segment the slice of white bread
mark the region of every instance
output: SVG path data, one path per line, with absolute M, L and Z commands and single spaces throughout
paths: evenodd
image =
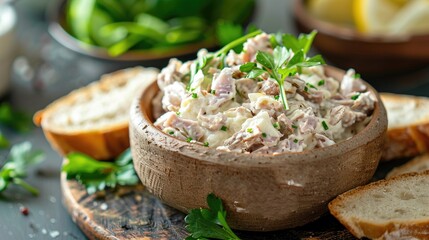
M 75 90 L 69 94 L 55 101 L 42 110 L 36 113 L 33 119 L 36 125 L 41 126 L 47 139 L 51 144 L 53 148 L 63 155 L 75 151 L 84 153 L 100 160 L 106 160 L 114 158 L 127 148 L 129 147 L 129 135 L 128 130 L 129 112 L 132 100 L 139 93 L 147 86 L 157 79 L 158 69 L 136 67 L 119 71 L 109 74 L 103 75 L 99 81 L 92 83 L 85 87 Z
M 429 170 L 429 154 L 423 154 L 425 155 L 418 156 L 416 157 L 404 164 L 391 170 L 387 175 L 386 178 L 391 178 L 402 174 L 414 172 L 422 172 L 428 170 Z
M 388 160 L 400 158 L 416 156 L 429 151 L 429 98 L 395 94 L 385 93 L 381 93 L 381 98 L 387 111 L 388 119 L 387 141 L 382 156 L 382 160 Z
M 329 203 L 329 209 L 332 215 L 338 219 L 353 235 L 359 238 L 366 237 L 372 239 L 429 239 L 429 170 L 422 173 L 411 173 L 392 178 L 388 180 L 383 180 L 359 187 L 342 194 Z

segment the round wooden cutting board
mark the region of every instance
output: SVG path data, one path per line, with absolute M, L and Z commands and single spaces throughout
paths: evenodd
M 144 240 L 155 239 L 184 239 L 188 234 L 185 229 L 184 214 L 170 207 L 165 205 L 157 198 L 146 191 L 142 185 L 133 187 L 121 188 L 114 191 L 107 191 L 102 194 L 96 194 L 88 195 L 84 187 L 74 180 L 67 180 L 63 173 L 61 179 L 63 202 L 73 220 L 81 229 L 88 238 L 93 239 L 140 239 Z M 243 239 L 306 239 L 310 240 L 325 239 L 333 240 L 346 239 L 355 239 L 347 230 L 330 215 L 326 215 L 317 221 L 303 227 L 289 230 L 263 233 L 236 231 L 237 235 Z

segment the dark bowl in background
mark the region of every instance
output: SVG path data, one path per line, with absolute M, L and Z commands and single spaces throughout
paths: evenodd
M 124 68 L 139 65 L 147 67 L 154 67 L 161 68 L 166 66 L 171 58 L 177 58 L 183 61 L 187 60 L 194 59 L 198 50 L 202 48 L 213 49 L 218 46 L 215 40 L 208 40 L 186 44 L 172 48 L 168 50 L 131 50 L 119 56 L 114 57 L 110 56 L 105 48 L 92 45 L 85 43 L 77 39 L 70 34 L 66 30 L 65 12 L 66 0 L 51 1 L 47 14 L 49 21 L 49 33 L 57 42 L 68 49 L 93 59 L 93 60 L 100 61 L 107 67 L 107 71 L 113 71 Z
M 295 0 L 294 5 L 294 18 L 297 29 L 301 32 L 308 32 L 314 29 L 318 31 L 316 38 L 313 45 L 327 60 L 339 67 L 344 69 L 353 68 L 371 82 L 375 79 L 402 74 L 406 74 L 429 66 L 429 34 L 427 35 L 397 37 L 379 36 L 371 36 L 363 34 L 352 28 L 339 25 L 318 19 L 310 14 L 306 7 L 306 1 L 300 0 Z

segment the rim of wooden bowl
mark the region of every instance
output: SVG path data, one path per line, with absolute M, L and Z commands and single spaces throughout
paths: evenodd
M 152 116 L 152 100 L 159 90 L 156 82 L 152 83 L 149 87 L 145 89 L 141 95 L 134 99 L 131 111 L 131 123 L 136 127 L 137 131 L 143 132 L 151 139 L 153 144 L 166 150 L 173 151 L 191 158 L 197 159 L 215 164 L 235 166 L 260 167 L 269 167 L 278 166 L 287 161 L 292 161 L 309 163 L 322 160 L 344 154 L 354 149 L 364 146 L 386 132 L 387 128 L 387 115 L 383 104 L 376 90 L 370 84 L 360 79 L 356 79 L 363 82 L 367 87 L 368 91 L 372 92 L 377 99 L 371 119 L 367 126 L 351 138 L 327 147 L 308 150 L 301 152 L 287 152 L 275 155 L 270 154 L 250 153 L 239 153 L 216 150 L 215 148 L 205 147 L 199 144 L 183 141 L 168 135 L 157 128 L 153 125 Z M 341 80 L 346 71 L 330 66 L 324 66 L 326 75 Z M 150 109 L 149 112 L 144 109 Z

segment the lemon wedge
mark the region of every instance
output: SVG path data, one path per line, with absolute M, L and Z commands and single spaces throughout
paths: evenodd
M 429 0 L 354 0 L 353 5 L 353 12 L 356 28 L 361 32 L 374 35 L 405 35 L 429 33 Z
M 401 9 L 395 16 L 390 25 L 390 30 L 391 34 L 397 35 L 402 34 L 429 34 L 429 0 L 412 0 Z
M 394 17 L 401 9 L 406 2 L 398 0 L 354 0 L 353 5 L 353 12 L 355 24 L 358 31 L 370 34 L 384 34 L 389 33 L 391 22 Z
M 353 24 L 353 13 L 352 8 L 353 4 L 353 0 L 310 0 L 307 5 L 310 13 L 314 16 L 320 19 L 340 24 Z

